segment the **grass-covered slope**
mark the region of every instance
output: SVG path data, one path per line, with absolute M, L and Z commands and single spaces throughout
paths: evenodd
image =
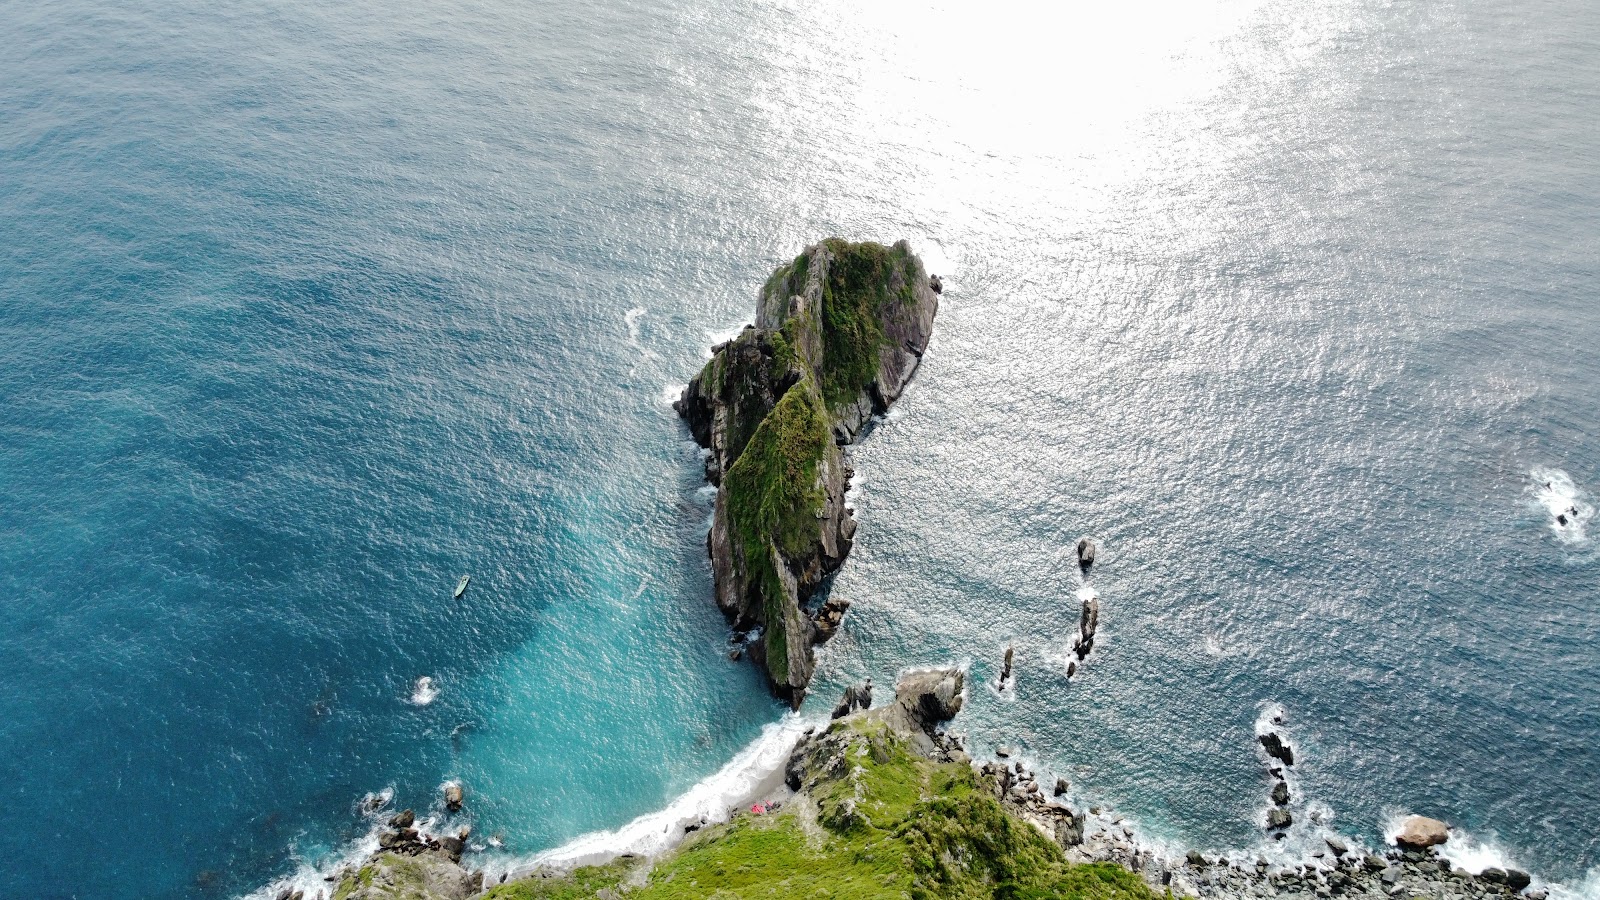
M 580 869 L 564 877 L 528 879 L 495 887 L 487 896 L 499 900 L 689 900 L 693 898 L 885 898 L 987 900 L 1154 900 L 1155 895 L 1138 877 L 1112 864 L 1071 865 L 1056 845 L 1033 827 L 1008 814 L 968 764 L 931 762 L 915 754 L 904 739 L 876 720 L 854 718 L 835 723 L 823 749 L 809 760 L 806 789 L 774 814 L 741 816 L 727 824 L 705 830 L 647 870 L 626 864 Z

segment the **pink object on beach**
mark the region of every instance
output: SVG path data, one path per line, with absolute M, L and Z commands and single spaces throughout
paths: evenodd
M 763 804 L 758 803 L 751 806 L 751 812 L 757 814 L 763 814 L 767 811 Z

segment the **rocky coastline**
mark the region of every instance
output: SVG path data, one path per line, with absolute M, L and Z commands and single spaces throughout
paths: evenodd
M 942 287 L 903 240 L 891 246 L 829 239 L 812 246 L 773 273 L 759 292 L 755 322 L 735 338 L 720 345 L 674 405 L 706 453 L 706 478 L 718 487 L 707 547 L 713 570 L 715 600 L 766 674 L 774 692 L 798 709 L 815 670 L 814 645 L 835 634 L 848 604 L 840 598 L 810 609 L 820 584 L 840 566 L 850 550 L 857 525 L 845 497 L 853 474 L 841 448 L 859 439 L 873 415 L 883 413 L 902 395 L 928 345 Z
M 780 786 L 729 811 L 728 820 L 688 826 L 682 845 L 652 859 L 624 854 L 600 865 L 543 868 L 490 878 L 461 864 L 465 833 L 442 838 L 425 833 L 408 809 L 390 818 L 374 855 L 329 877 L 329 890 L 311 895 L 283 891 L 276 900 L 470 900 L 557 900 L 766 895 L 777 886 L 760 880 L 780 877 L 783 891 L 803 896 L 1030 897 L 1092 896 L 1106 900 L 1154 900 L 1158 898 L 1416 900 L 1546 900 L 1527 872 L 1491 868 L 1475 874 L 1454 868 L 1438 851 L 1450 839 L 1446 824 L 1415 815 L 1405 821 L 1393 846 L 1370 850 L 1329 831 L 1317 834 L 1318 847 L 1292 863 L 1244 851 L 1221 855 L 1165 849 L 1140 842 L 1130 824 L 1110 810 L 1075 803 L 1068 780 L 1035 772 L 1002 747 L 994 760 L 973 760 L 961 733 L 948 728 L 967 700 L 964 670 L 940 668 L 903 673 L 888 704 L 873 707 L 870 685 L 850 686 L 829 721 L 809 728 L 787 756 Z M 871 872 L 883 883 L 863 892 L 854 868 L 863 857 L 876 861 Z M 1293 754 L 1285 737 L 1261 741 L 1273 761 Z M 931 847 L 943 847 L 938 863 L 920 855 Z M 784 855 L 797 852 L 805 858 L 802 872 Z M 1096 889 L 1079 891 L 1087 877 Z

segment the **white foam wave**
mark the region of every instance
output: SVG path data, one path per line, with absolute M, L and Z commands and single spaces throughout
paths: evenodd
M 789 756 L 807 728 L 819 723 L 790 712 L 779 721 L 765 726 L 760 735 L 714 774 L 702 780 L 663 809 L 640 816 L 619 829 L 587 833 L 559 847 L 527 857 L 483 858 L 481 867 L 490 883 L 506 872 L 513 876 L 543 867 L 564 868 L 607 861 L 623 854 L 655 856 L 677 846 L 690 826 L 728 821 L 729 812 L 786 790 L 783 784 L 783 770 Z
M 710 341 L 702 351 L 703 357 L 709 359 L 712 354 L 711 348 L 735 338 L 751 323 L 739 323 L 739 324 L 718 330 L 708 330 L 706 334 Z
M 1585 877 L 1575 884 L 1553 883 L 1549 884 L 1547 889 L 1552 900 L 1600 900 L 1600 866 L 1588 871 Z M 1534 879 L 1537 884 L 1539 879 Z
M 1248 653 L 1248 648 L 1241 644 L 1228 645 L 1223 643 L 1222 639 L 1214 634 L 1208 633 L 1204 636 L 1203 649 L 1205 655 L 1216 658 L 1231 658 Z
M 1518 868 L 1505 850 L 1492 838 L 1480 841 L 1474 836 L 1458 829 L 1452 829 L 1450 838 L 1439 850 L 1440 855 L 1449 860 L 1454 868 L 1461 869 L 1477 874 L 1490 867 L 1505 868 Z
M 416 706 L 426 706 L 432 703 L 439 696 L 439 690 L 430 676 L 420 676 L 413 684 L 413 690 L 407 702 Z
M 1504 848 L 1499 845 L 1493 836 L 1481 838 L 1462 829 L 1451 827 L 1448 841 L 1437 849 L 1438 854 L 1451 862 L 1453 867 L 1477 874 L 1490 867 L 1505 869 L 1517 867 Z M 1385 844 L 1393 846 L 1410 812 L 1391 810 L 1384 815 L 1381 824 L 1381 830 Z
M 938 275 L 948 284 L 956 273 L 956 267 L 953 261 L 945 252 L 943 248 L 938 242 L 931 240 L 926 240 L 918 243 L 913 249 L 921 259 L 928 274 L 933 275 Z
M 1279 728 L 1286 720 L 1287 715 L 1284 707 L 1275 701 L 1263 701 L 1260 705 L 1260 711 L 1254 723 L 1254 733 L 1259 737 Z
M 640 321 L 649 311 L 643 307 L 632 307 L 624 315 L 624 320 L 629 336 L 629 341 L 637 346 L 640 340 Z
M 304 852 L 293 846 L 290 851 L 295 871 L 246 895 L 240 900 L 272 900 L 287 893 L 303 892 L 304 897 L 315 900 L 329 896 L 336 885 L 330 878 L 340 871 L 358 866 L 379 849 L 378 838 L 391 815 L 394 787 L 389 786 L 380 791 L 366 794 L 356 805 L 356 812 L 369 822 L 369 828 L 365 834 L 344 847 L 332 852 Z M 425 831 L 427 823 L 419 827 Z
M 661 405 L 670 406 L 682 397 L 684 391 L 687 387 L 687 383 L 669 382 L 662 386 L 657 399 Z
M 1581 544 L 1587 541 L 1586 526 L 1595 516 L 1595 508 L 1587 494 L 1577 486 L 1568 474 L 1558 468 L 1534 468 L 1529 474 L 1532 481 L 1532 507 L 1549 517 L 1549 527 L 1557 539 L 1567 544 Z

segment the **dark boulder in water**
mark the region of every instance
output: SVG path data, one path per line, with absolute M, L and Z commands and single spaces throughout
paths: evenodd
M 1273 808 L 1268 812 L 1267 821 L 1267 827 L 1270 829 L 1284 829 L 1289 827 L 1293 821 L 1291 814 L 1286 810 L 1282 808 Z
M 464 791 L 460 783 L 452 782 L 445 785 L 443 789 L 443 796 L 447 810 L 454 812 L 462 808 L 464 800 Z
M 403 830 L 411 827 L 415 821 L 415 815 L 413 810 L 409 809 L 405 809 L 390 819 L 389 824 L 391 827 Z
M 1290 766 L 1294 765 L 1294 756 L 1292 747 L 1287 744 L 1277 732 L 1267 732 L 1258 738 L 1268 756 L 1277 759 Z
M 1076 549 L 1079 564 L 1082 569 L 1086 571 L 1094 565 L 1096 554 L 1096 545 L 1089 537 L 1083 537 L 1077 542 Z
M 1524 871 L 1509 867 L 1506 871 L 1506 883 L 1509 888 L 1514 891 L 1522 891 L 1531 885 L 1532 878 L 1530 874 Z
M 1278 806 L 1283 806 L 1288 804 L 1290 799 L 1290 794 L 1288 786 L 1285 782 L 1279 781 L 1274 786 L 1271 793 L 1271 799 L 1274 804 Z

